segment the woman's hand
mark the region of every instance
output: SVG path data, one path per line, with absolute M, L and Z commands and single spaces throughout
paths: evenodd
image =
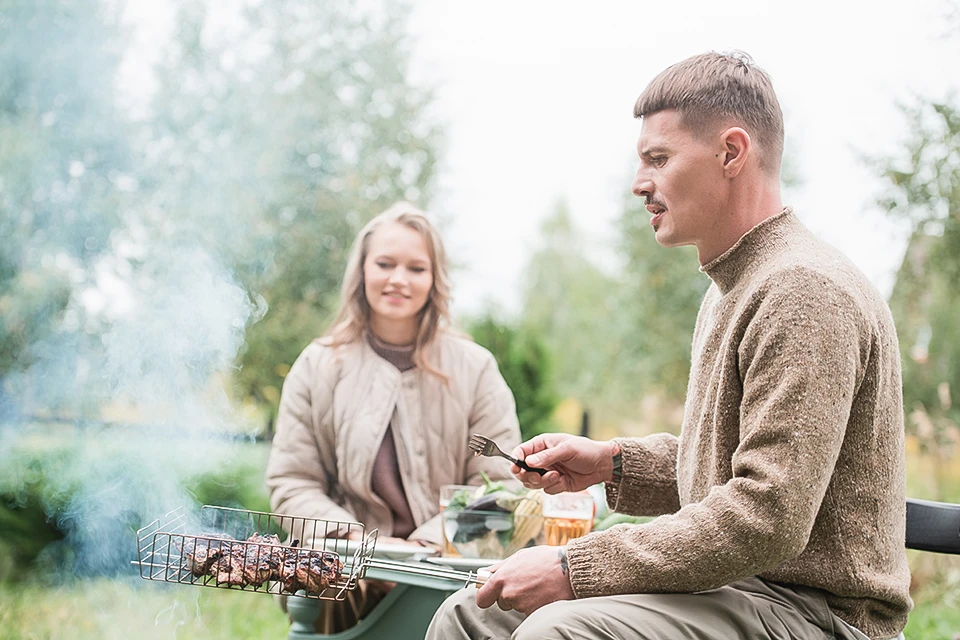
M 613 481 L 613 456 L 620 451 L 619 446 L 615 441 L 598 442 L 587 438 L 560 433 L 540 434 L 513 450 L 513 456 L 524 460 L 531 466 L 549 469 L 542 477 L 537 472 L 527 472 L 513 464 L 511 472 L 528 488 L 542 489 L 549 494 L 580 491 L 600 482 Z

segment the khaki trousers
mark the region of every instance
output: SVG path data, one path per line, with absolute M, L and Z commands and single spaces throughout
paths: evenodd
M 590 598 L 552 603 L 527 616 L 514 611 L 502 611 L 496 605 L 482 610 L 475 603 L 476 588 L 463 589 L 450 596 L 436 613 L 426 634 L 426 640 L 581 640 L 731 640 L 735 639 L 764 640 L 869 640 L 866 636 L 847 625 L 830 611 L 822 594 L 816 589 L 794 586 L 788 587 L 754 577 L 718 589 L 690 594 L 637 594 Z

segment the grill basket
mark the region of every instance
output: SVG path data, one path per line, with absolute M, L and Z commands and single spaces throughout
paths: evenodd
M 138 530 L 138 562 L 141 577 L 148 580 L 340 601 L 344 599 L 347 591 L 354 588 L 370 563 L 376 543 L 377 530 L 365 536 L 364 525 L 354 522 L 338 522 L 206 505 L 201 508 L 199 523 L 191 522 L 181 506 Z M 296 587 L 297 583 L 284 582 L 278 568 L 283 565 L 283 559 L 308 567 L 311 559 L 330 558 L 329 553 L 334 553 L 343 565 L 340 574 L 323 587 L 318 584 L 291 592 L 291 584 Z M 228 571 L 200 571 L 205 560 L 216 566 L 220 558 L 229 558 Z M 261 541 L 248 541 L 255 533 L 261 536 L 276 534 L 282 542 L 278 544 Z

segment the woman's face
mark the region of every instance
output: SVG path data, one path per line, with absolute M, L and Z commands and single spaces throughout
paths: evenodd
M 397 344 L 409 344 L 413 342 L 418 330 L 418 314 L 426 304 L 433 285 L 433 268 L 425 238 L 417 231 L 399 223 L 386 223 L 377 228 L 370 237 L 367 255 L 363 266 L 366 298 L 371 310 L 371 328 L 378 337 L 387 342 Z

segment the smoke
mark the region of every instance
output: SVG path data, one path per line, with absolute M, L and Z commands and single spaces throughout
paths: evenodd
M 266 312 L 264 300 L 243 287 L 232 269 L 227 244 L 242 241 L 247 232 L 227 205 L 200 218 L 170 204 L 213 201 L 230 190 L 224 167 L 204 167 L 213 177 L 195 188 L 172 183 L 179 199 L 164 196 L 162 186 L 149 181 L 144 152 L 151 134 L 134 134 L 126 117 L 112 103 L 119 42 L 95 0 L 68 7 L 23 0 L 0 17 L 0 110 L 0 138 L 7 143 L 0 151 L 0 509 L 43 507 L 48 523 L 34 523 L 32 545 L 45 545 L 38 561 L 55 578 L 138 575 L 130 563 L 137 558 L 136 530 L 180 506 L 186 510 L 191 524 L 196 521 L 197 500 L 187 488 L 205 474 L 222 471 L 248 454 L 253 426 L 229 394 L 230 379 L 246 330 Z M 237 153 L 228 160 L 243 165 L 247 159 Z
M 186 480 L 230 463 L 239 443 L 249 441 L 251 426 L 237 411 L 225 388 L 226 375 L 233 366 L 247 327 L 266 311 L 262 301 L 252 300 L 226 269 L 201 247 L 173 247 L 164 243 L 142 247 L 137 267 L 127 270 L 125 286 L 115 291 L 126 311 L 108 320 L 99 340 L 77 337 L 52 339 L 35 350 L 39 358 L 15 387 L 39 404 L 80 411 L 89 406 L 126 415 L 129 420 L 105 422 L 90 419 L 82 430 L 53 425 L 46 431 L 7 428 L 8 452 L 22 451 L 38 438 L 61 455 L 33 458 L 31 465 L 42 464 L 44 507 L 66 538 L 44 551 L 48 566 L 62 570 L 62 576 L 119 575 L 132 573 L 130 561 L 138 557 L 134 530 L 178 507 L 185 507 L 192 523 L 196 521 L 194 499 L 185 489 Z M 26 490 L 30 475 L 22 474 L 17 490 Z M 38 386 L 49 391 L 30 394 L 27 389 Z M 123 264 L 114 254 L 105 260 Z
M 229 393 L 244 335 L 267 311 L 257 287 L 298 308 L 294 328 L 272 318 L 257 329 L 262 354 L 279 334 L 277 354 L 292 347 L 291 333 L 319 326 L 342 268 L 344 250 L 358 223 L 392 200 L 425 193 L 433 176 L 438 131 L 423 117 L 429 96 L 407 84 L 398 8 L 368 13 L 391 18 L 368 23 L 354 5 L 235 3 L 244 34 L 210 40 L 207 20 L 230 12 L 206 10 L 198 3 L 177 3 L 171 29 L 149 66 L 153 96 L 140 96 L 138 117 L 116 107 L 116 93 L 137 91 L 116 78 L 124 38 L 102 24 L 106 3 L 96 0 L 66 3 L 13 0 L 10 11 L 0 12 L 0 188 L 0 509 L 41 506 L 48 522 L 30 522 L 22 537 L 45 547 L 40 562 L 61 576 L 137 576 L 130 563 L 137 558 L 136 530 L 182 506 L 188 515 L 185 531 L 200 528 L 197 507 L 211 495 L 209 480 L 227 477 L 218 494 L 225 504 L 241 502 L 233 486 L 261 487 L 264 447 L 250 447 L 251 418 Z M 251 383 L 274 402 L 289 353 L 271 359 L 268 380 Z M 235 469 L 250 470 L 247 479 L 230 478 Z M 185 599 L 200 589 L 179 589 Z

